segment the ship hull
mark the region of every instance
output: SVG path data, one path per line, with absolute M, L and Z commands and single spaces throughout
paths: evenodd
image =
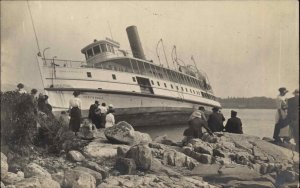
M 165 96 L 120 91 L 100 90 L 95 89 L 53 88 L 47 88 L 46 91 L 49 98 L 49 103 L 52 104 L 54 113 L 58 115 L 60 111 L 68 110 L 69 100 L 73 97 L 72 93 L 76 90 L 81 92 L 80 98 L 82 101 L 82 111 L 83 117 L 87 117 L 90 105 L 94 103 L 97 99 L 101 105 L 101 103 L 106 103 L 106 105 L 113 104 L 116 111 L 115 116 L 116 122 L 121 121 L 126 121 L 134 126 L 153 126 L 186 124 L 190 113 L 199 106 L 203 106 L 207 109 L 211 109 L 212 105 L 203 103 Z

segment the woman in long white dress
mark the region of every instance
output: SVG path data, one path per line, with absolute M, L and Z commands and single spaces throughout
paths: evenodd
M 105 128 L 112 127 L 115 123 L 114 112 L 116 111 L 113 109 L 109 109 L 107 113 L 106 118 Z

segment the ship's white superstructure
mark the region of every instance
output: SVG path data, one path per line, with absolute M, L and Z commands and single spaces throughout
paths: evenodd
M 142 114 L 147 114 L 172 113 L 189 112 L 194 108 L 200 105 L 208 107 L 220 106 L 216 99 L 205 75 L 188 66 L 180 66 L 178 70 L 172 69 L 155 64 L 151 61 L 146 60 L 135 25 L 127 28 L 127 32 L 134 57 L 130 57 L 126 51 L 120 49 L 120 44 L 110 39 L 98 41 L 96 40 L 81 50 L 86 58 L 86 62 L 41 58 L 40 62 L 45 90 L 54 109 L 59 111 L 68 109 L 69 100 L 72 96 L 73 91 L 81 91 L 80 97 L 83 103 L 82 110 L 87 111 L 92 103 L 97 100 L 101 103 L 112 104 L 115 106 L 117 115 L 121 117 L 138 116 Z

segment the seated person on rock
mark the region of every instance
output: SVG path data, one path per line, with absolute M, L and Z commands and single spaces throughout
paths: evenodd
M 222 132 L 224 128 L 223 121 L 225 121 L 225 119 L 222 113 L 221 112 L 219 107 L 213 107 L 212 109 L 213 113 L 210 114 L 208 120 L 208 126 L 212 132 Z
M 94 133 L 96 129 L 95 125 L 90 122 L 89 119 L 85 118 L 86 119 L 83 119 L 81 126 L 79 130 L 79 137 L 83 138 L 81 139 L 86 139 L 88 140 L 93 139 L 95 138 Z
M 237 117 L 237 112 L 233 110 L 231 112 L 231 118 L 229 119 L 228 120 L 225 126 L 225 131 L 231 133 L 243 134 L 242 126 L 242 122 L 241 122 L 240 118 Z
M 201 138 L 203 134 L 202 131 L 202 127 L 206 129 L 209 134 L 212 135 L 212 131 L 209 128 L 207 124 L 207 123 L 204 118 L 205 118 L 204 113 L 199 111 L 200 110 L 195 110 L 191 115 L 188 120 L 189 128 L 184 131 L 183 135 L 187 137 L 196 138 Z
M 69 126 L 69 123 L 70 119 L 69 115 L 66 111 L 62 111 L 59 117 L 59 119 L 58 119 L 62 126 L 67 127 Z

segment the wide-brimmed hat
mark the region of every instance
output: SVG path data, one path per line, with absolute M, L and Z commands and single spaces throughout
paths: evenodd
M 16 86 L 19 88 L 24 88 L 24 84 L 20 83 Z
M 299 89 L 295 89 L 293 93 L 295 95 L 299 94 Z
M 284 87 L 282 87 L 278 89 L 280 93 L 287 93 L 289 91 Z

